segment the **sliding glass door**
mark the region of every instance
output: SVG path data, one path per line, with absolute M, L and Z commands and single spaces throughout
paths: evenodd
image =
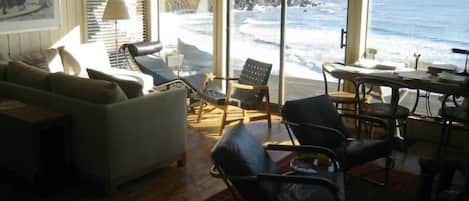
M 191 74 L 198 73 L 208 73 L 213 71 L 212 57 L 213 49 L 213 0 L 207 0 L 191 1 L 183 0 L 159 0 L 159 38 L 164 46 L 163 57 L 170 67 L 181 67 L 183 73 Z
M 345 44 L 345 41 L 341 41 L 342 34 L 341 30 L 346 28 L 348 0 L 323 0 L 301 5 L 289 5 L 287 14 L 285 64 L 285 99 L 290 100 L 324 94 L 324 86 L 322 70 L 322 63 L 326 61 L 331 61 L 344 62 L 345 52 L 345 48 L 341 48 L 341 42 Z M 330 88 L 334 89 L 336 85 L 336 81 L 329 77 L 328 79 Z
M 270 99 L 272 103 L 278 102 L 278 84 L 279 66 L 280 44 L 280 32 L 281 10 L 281 6 L 271 1 L 237 1 L 231 0 L 229 5 L 229 39 L 228 43 L 229 61 L 229 67 L 228 71 L 231 76 L 237 77 L 242 69 L 243 65 L 247 58 L 251 58 L 260 61 L 273 64 L 272 73 L 269 80 Z

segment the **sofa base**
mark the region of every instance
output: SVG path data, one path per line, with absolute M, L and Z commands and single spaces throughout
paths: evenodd
M 104 189 L 103 189 L 105 194 L 110 195 L 116 192 L 117 192 L 118 186 L 130 181 L 135 180 L 143 176 L 153 172 L 164 167 L 170 166 L 176 162 L 178 168 L 184 167 L 186 162 L 186 152 L 182 153 L 178 156 L 174 158 L 160 162 L 154 165 L 136 172 L 132 173 L 128 175 L 117 178 L 108 183 L 103 185 Z

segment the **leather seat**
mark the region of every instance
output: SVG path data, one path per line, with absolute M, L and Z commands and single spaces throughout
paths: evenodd
M 407 118 L 409 115 L 410 111 L 408 108 L 401 106 L 397 105 L 395 114 L 394 109 L 392 105 L 385 103 L 369 103 L 367 104 L 363 104 L 361 108 L 360 109 L 361 112 L 368 115 L 373 116 L 385 118 L 400 118 L 398 119 Z
M 241 194 L 244 199 L 250 201 L 266 200 L 279 201 L 304 201 L 319 200 L 324 201 L 345 200 L 344 181 L 343 172 L 330 173 L 330 177 L 320 177 L 316 175 L 304 175 L 300 174 L 288 175 L 281 175 L 277 165 L 257 139 L 247 130 L 244 124 L 240 123 L 229 129 L 226 129 L 220 140 L 213 147 L 211 155 L 216 167 L 225 179 L 234 186 L 228 186 L 232 189 L 234 189 Z M 305 179 L 301 182 L 285 181 L 281 179 L 290 176 L 295 176 L 295 179 Z M 267 179 L 275 177 L 275 181 Z M 326 183 L 330 185 L 323 185 Z
M 345 168 L 347 169 L 354 166 L 366 163 L 367 162 L 375 160 L 389 154 L 388 148 L 389 144 L 386 140 L 376 139 L 378 140 L 369 139 L 367 140 L 358 140 L 348 141 L 346 144 L 346 148 L 347 158 L 345 161 Z
M 455 106 L 453 107 L 445 107 L 444 112 L 441 108 L 439 111 L 439 115 L 445 118 L 446 119 L 451 119 L 452 121 L 463 122 L 469 122 L 469 110 L 464 107 L 459 106 Z

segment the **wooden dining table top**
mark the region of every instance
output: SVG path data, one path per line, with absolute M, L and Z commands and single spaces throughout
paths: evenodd
M 404 84 L 411 89 L 420 89 L 431 92 L 443 94 L 448 94 L 469 97 L 469 89 L 466 89 L 465 84 L 466 75 L 465 76 L 443 72 L 436 74 L 431 74 L 426 71 L 409 68 L 400 68 L 396 67 L 394 68 L 390 66 L 365 67 L 357 65 L 347 65 L 332 63 L 323 66 L 325 70 L 334 77 L 352 81 L 358 77 L 368 76 L 385 80 L 397 81 Z

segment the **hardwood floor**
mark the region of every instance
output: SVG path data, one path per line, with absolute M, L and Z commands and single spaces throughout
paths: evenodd
M 186 165 L 181 168 L 176 167 L 176 164 L 163 168 L 145 176 L 135 180 L 119 186 L 117 192 L 109 196 L 98 193 L 88 184 L 74 182 L 67 186 L 54 189 L 50 192 L 45 194 L 34 193 L 36 189 L 19 184 L 13 184 L 4 179 L 0 183 L 0 200 L 12 201 L 16 200 L 27 201 L 31 200 L 48 201 L 138 201 L 202 201 L 219 192 L 225 189 L 226 187 L 222 180 L 214 178 L 209 174 L 209 170 L 212 164 L 210 158 L 210 150 L 219 137 L 218 133 L 220 124 L 221 110 L 216 109 L 204 114 L 201 122 L 197 123 L 197 115 L 193 114 L 188 115 L 189 129 L 187 148 L 187 158 Z M 270 131 L 267 127 L 267 121 L 261 121 L 248 123 L 248 128 L 255 133 L 256 136 L 266 142 L 280 142 L 287 141 L 288 137 L 284 132 L 283 127 L 279 125 L 280 117 L 273 115 L 273 126 Z M 238 117 L 242 114 L 239 111 L 238 114 L 230 115 L 229 117 Z M 277 159 L 281 157 L 279 154 Z
M 210 158 L 210 152 L 212 147 L 219 138 L 218 132 L 220 124 L 221 110 L 208 108 L 207 111 L 213 110 L 204 114 L 201 122 L 197 124 L 197 114 L 188 114 L 189 128 L 187 150 L 187 159 L 186 166 L 179 168 L 174 164 L 168 167 L 163 168 L 143 177 L 119 186 L 117 192 L 110 196 L 100 194 L 92 190 L 91 185 L 75 183 L 55 189 L 51 192 L 44 195 L 33 193 L 35 189 L 28 188 L 20 185 L 8 183 L 0 177 L 0 200 L 15 201 L 13 200 L 66 201 L 165 201 L 202 201 L 219 192 L 226 188 L 225 184 L 219 179 L 214 178 L 210 176 L 209 171 L 212 164 Z M 246 123 L 249 130 L 253 132 L 257 138 L 265 143 L 290 143 L 288 136 L 283 125 L 280 124 L 280 117 L 277 115 L 272 115 L 273 122 L 272 129 L 267 129 L 267 124 L 266 120 Z M 412 148 L 410 152 L 407 156 L 397 153 L 393 156 L 397 159 L 396 164 L 397 169 L 414 173 L 418 173 L 419 169 L 417 164 L 418 154 L 423 150 L 432 149 L 423 145 L 418 145 L 416 149 Z M 236 118 L 241 117 L 241 111 L 230 112 L 229 118 Z M 284 155 L 276 153 L 272 155 L 274 160 L 278 160 Z

